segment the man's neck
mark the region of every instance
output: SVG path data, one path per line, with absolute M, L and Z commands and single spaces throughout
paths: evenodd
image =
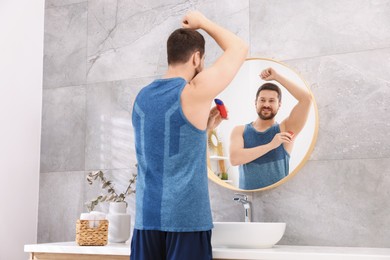
M 265 120 L 262 119 L 258 117 L 253 123 L 253 127 L 258 131 L 262 132 L 268 129 L 269 128 L 275 123 L 275 119 Z
M 188 82 L 190 82 L 194 76 L 194 74 L 193 69 L 188 67 L 187 64 L 179 64 L 181 65 L 169 66 L 168 65 L 168 69 L 166 73 L 163 77 L 164 78 L 172 78 L 179 77 L 183 78 Z

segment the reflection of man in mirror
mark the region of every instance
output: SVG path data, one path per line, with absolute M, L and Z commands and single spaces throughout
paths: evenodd
M 311 104 L 311 96 L 308 90 L 300 87 L 285 77 L 279 74 L 273 68 L 269 68 L 262 71 L 260 75 L 261 79 L 268 81 L 275 80 L 288 90 L 298 102 L 294 107 L 288 117 L 278 124 L 274 119 L 282 103 L 282 97 L 280 88 L 274 83 L 268 82 L 260 86 L 256 94 L 255 106 L 258 116 L 255 121 L 245 125 L 237 126 L 233 129 L 231 136 L 230 153 L 231 165 L 239 165 L 239 188 L 244 189 L 256 189 L 265 187 L 274 184 L 288 175 L 290 154 L 292 150 L 295 137 L 299 134 L 306 122 L 309 112 Z

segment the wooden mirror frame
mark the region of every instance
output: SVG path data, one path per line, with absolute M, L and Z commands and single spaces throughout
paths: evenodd
M 271 185 L 262 188 L 250 190 L 244 190 L 236 187 L 227 183 L 222 180 L 211 170 L 210 165 L 210 160 L 208 155 L 207 159 L 208 173 L 208 178 L 217 184 L 221 186 L 229 189 L 234 191 L 243 192 L 255 192 L 269 190 L 277 187 L 283 184 L 288 181 L 296 175 L 299 170 L 303 167 L 308 160 L 315 146 L 317 140 L 319 124 L 318 110 L 316 102 L 313 94 L 308 84 L 304 78 L 297 71 L 286 64 L 269 58 L 247 58 L 246 61 L 255 60 L 262 60 L 274 62 L 279 64 L 291 70 L 302 80 L 309 91 L 312 97 L 312 102 L 314 109 L 315 120 L 314 123 L 314 130 L 313 137 L 311 141 L 310 145 L 305 155 L 301 161 L 289 175 L 277 182 Z

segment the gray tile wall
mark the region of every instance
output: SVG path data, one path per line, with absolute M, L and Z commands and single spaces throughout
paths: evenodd
M 145 1 L 121 0 L 79 1 L 73 0 L 51 1 L 46 2 L 43 109 L 38 242 L 74 241 L 74 223 L 80 213 L 86 209 L 83 203 L 101 193 L 98 184 L 89 186 L 84 179 L 89 170 L 103 169 L 121 191 L 131 175 L 135 161 L 131 120 L 131 111 L 134 97 L 143 86 L 164 72 L 166 60 L 165 41 L 170 32 L 179 26 L 183 14 L 189 9 L 199 9 L 208 17 L 236 33 L 250 44 L 250 56 L 272 58 L 285 62 L 300 72 L 310 85 L 318 104 L 320 123 L 318 141 L 309 161 L 295 177 L 280 187 L 262 193 L 248 193 L 253 202 L 253 221 L 282 221 L 287 223 L 286 233 L 280 244 L 341 246 L 390 247 L 390 176 L 390 120 L 389 111 L 390 100 L 390 0 L 369 0 L 316 1 L 308 0 L 286 1 L 245 0 Z M 232 201 L 233 191 L 222 188 L 210 181 L 210 195 L 214 221 L 243 221 L 243 209 Z M 210 64 L 221 52 L 206 34 L 206 63 Z M 129 212 L 134 216 L 134 197 L 129 197 Z

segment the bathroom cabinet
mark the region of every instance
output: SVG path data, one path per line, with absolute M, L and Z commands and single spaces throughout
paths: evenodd
M 43 244 L 25 245 L 24 251 L 30 253 L 30 257 L 29 260 L 104 260 L 128 260 L 130 253 L 130 248 L 129 244 L 122 243 L 114 244 L 109 244 L 105 246 L 80 246 L 75 242 L 62 242 L 60 243 L 49 243 Z
M 372 248 L 350 247 L 324 247 L 302 246 L 287 246 L 279 245 L 269 249 L 239 249 L 217 248 L 213 248 L 213 255 L 214 259 L 225 260 L 241 259 L 250 260 L 341 260 L 390 260 L 390 248 Z M 129 260 L 130 248 L 129 244 L 109 244 L 106 246 L 79 246 L 74 242 L 64 242 L 62 243 L 51 243 L 43 244 L 25 245 L 24 251 L 30 253 L 30 260 L 104 260 Z

